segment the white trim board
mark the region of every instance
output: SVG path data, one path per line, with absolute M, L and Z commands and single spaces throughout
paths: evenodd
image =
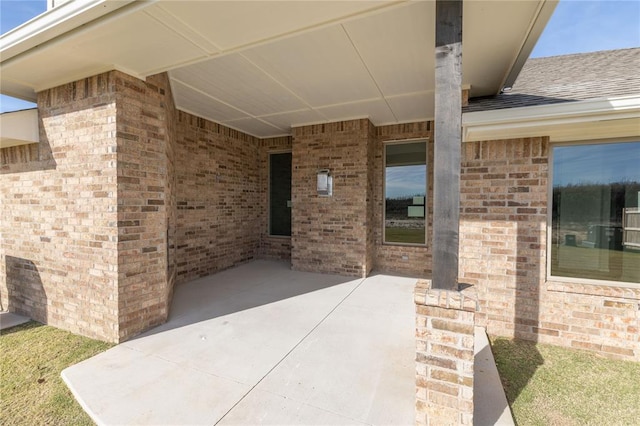
M 640 136 L 640 95 L 604 98 L 537 106 L 463 113 L 463 141 L 468 142 L 490 140 L 548 136 L 552 142 L 588 140 L 596 138 L 616 138 Z

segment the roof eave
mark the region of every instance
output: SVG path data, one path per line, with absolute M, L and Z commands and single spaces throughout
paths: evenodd
M 548 136 L 551 142 L 559 142 L 640 136 L 640 94 L 630 96 L 612 97 L 554 104 L 487 111 L 472 112 L 463 114 L 463 140 L 467 142 L 490 140 Z
M 51 9 L 41 14 L 24 24 L 0 36 L 0 56 L 4 63 L 14 57 L 72 30 L 134 2 L 134 0 L 75 0 Z
M 0 148 L 5 148 L 15 146 L 31 144 L 39 142 L 38 110 L 36 108 L 0 114 Z
M 512 64 L 505 76 L 499 90 L 496 94 L 499 94 L 505 88 L 509 88 L 513 86 L 523 67 L 529 57 L 551 17 L 560 0 L 546 0 L 542 2 L 534 20 L 533 20 L 521 47 Z

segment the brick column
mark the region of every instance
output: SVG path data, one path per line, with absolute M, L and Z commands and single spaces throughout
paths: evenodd
M 469 287 L 462 291 L 454 291 L 431 289 L 431 281 L 421 280 L 415 286 L 417 358 L 416 375 L 416 425 L 473 425 L 473 414 L 474 324 L 477 301 L 474 287 Z

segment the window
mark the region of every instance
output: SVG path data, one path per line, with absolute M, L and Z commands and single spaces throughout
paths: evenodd
M 269 155 L 269 233 L 273 236 L 291 236 L 291 188 L 292 166 L 292 155 L 290 151 L 286 153 L 274 153 Z
M 426 171 L 426 141 L 412 142 L 385 144 L 385 174 L 384 235 L 384 243 L 425 244 L 426 238 Z
M 550 270 L 552 276 L 590 279 L 634 283 L 640 283 L 640 206 L 639 202 L 640 188 L 640 142 L 604 143 L 553 147 L 552 192 Z

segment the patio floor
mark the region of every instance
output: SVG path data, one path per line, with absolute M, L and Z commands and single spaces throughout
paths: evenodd
M 0 313 L 0 330 L 4 330 L 30 321 L 30 319 L 24 316 L 10 312 L 2 311 Z
M 413 287 L 416 279 L 381 275 L 360 279 L 291 271 L 287 263 L 256 261 L 176 287 L 170 319 L 166 324 L 63 371 L 63 378 L 84 408 L 99 425 L 124 424 L 414 424 L 415 360 Z

